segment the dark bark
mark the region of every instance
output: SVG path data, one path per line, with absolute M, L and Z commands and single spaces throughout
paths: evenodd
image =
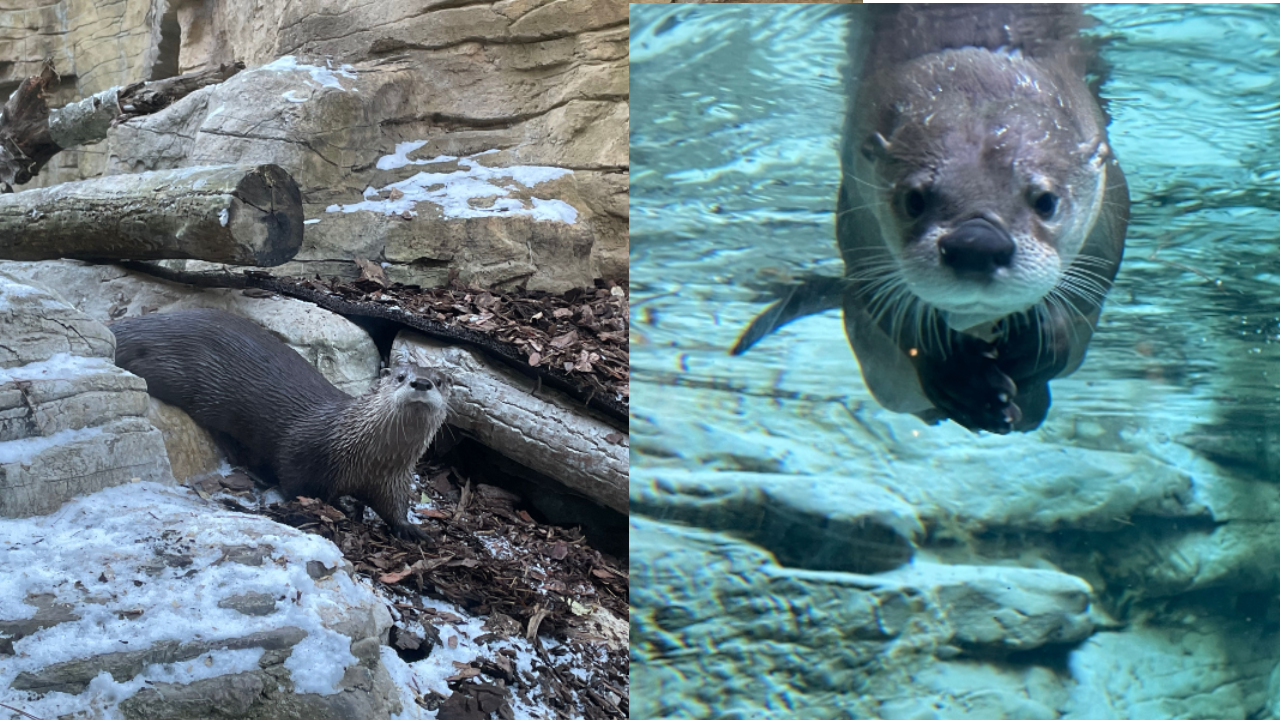
M 54 155 L 66 148 L 103 139 L 111 125 L 139 116 L 156 112 L 198 89 L 224 81 L 243 68 L 244 63 L 234 63 L 161 80 L 114 87 L 59 109 L 49 110 L 44 93 L 58 77 L 51 62 L 46 62 L 39 75 L 25 80 L 7 101 L 0 116 L 0 192 L 12 192 L 12 186 L 26 183 L 36 175 Z

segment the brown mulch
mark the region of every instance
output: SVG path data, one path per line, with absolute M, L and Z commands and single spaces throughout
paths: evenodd
M 456 286 L 428 289 L 398 283 L 387 284 L 377 265 L 364 265 L 361 279 L 350 281 L 334 277 L 327 281 L 293 279 L 298 285 L 335 294 L 348 300 L 393 305 L 435 321 L 477 332 L 515 346 L 531 367 L 549 366 L 560 369 L 597 390 L 625 399 L 629 399 L 628 302 L 625 289 L 612 281 L 598 281 L 595 288 L 575 289 L 559 294 L 540 291 L 504 292 Z
M 303 498 L 265 507 L 262 513 L 275 520 L 323 536 L 335 543 L 360 574 L 370 578 L 401 614 L 391 642 L 400 650 L 428 652 L 439 636 L 418 639 L 401 629 L 419 623 L 430 635 L 436 625 L 456 618 L 423 604 L 422 595 L 449 601 L 476 615 L 487 616 L 486 626 L 497 637 L 521 636 L 532 640 L 542 663 L 535 665 L 536 674 L 516 671 L 502 649 L 461 669 L 448 683 L 454 694 L 447 698 L 429 693 L 418 700 L 445 720 L 511 716 L 510 693 L 528 700 L 534 691 L 563 718 L 614 719 L 628 716 L 628 656 L 625 647 L 608 650 L 586 629 L 581 615 L 600 605 L 622 619 L 628 618 L 626 563 L 587 546 L 579 529 L 541 524 L 520 508 L 518 496 L 496 487 L 467 483 L 452 466 L 420 464 L 423 494 L 434 506 L 420 513 L 424 528 L 434 542 L 421 544 L 397 539 L 382 522 L 367 523 L 321 501 Z M 252 489 L 231 490 L 238 477 L 223 479 L 222 489 L 248 495 Z M 568 661 L 586 671 L 585 678 L 563 669 Z M 557 640 L 550 649 L 535 637 L 540 634 Z M 228 499 L 227 505 L 243 511 L 244 507 Z

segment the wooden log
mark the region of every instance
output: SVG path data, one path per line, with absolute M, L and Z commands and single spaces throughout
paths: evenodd
M 110 176 L 10 194 L 0 194 L 0 259 L 37 260 L 64 258 L 87 260 L 121 260 L 195 259 L 239 265 L 274 266 L 292 259 L 302 244 L 303 216 L 300 189 L 288 173 L 276 165 L 244 166 L 229 165 L 180 169 Z
M 59 109 L 50 110 L 45 103 L 45 92 L 57 77 L 52 63 L 46 62 L 39 75 L 25 80 L 0 110 L 0 192 L 12 192 L 11 186 L 29 181 L 57 153 L 66 148 L 104 139 L 111 125 L 139 116 L 157 112 L 197 89 L 222 82 L 244 68 L 244 63 L 228 63 L 219 67 L 155 81 L 135 83 L 111 88 Z
M 470 434 L 479 442 L 526 467 L 555 480 L 573 492 L 589 498 L 601 505 L 626 515 L 628 508 L 629 451 L 625 436 L 590 411 L 556 391 L 543 387 L 534 392 L 529 380 L 466 349 L 441 343 L 420 334 L 406 331 L 399 333 L 391 348 L 393 357 L 407 356 L 424 365 L 443 369 L 451 379 L 452 391 L 448 423 Z

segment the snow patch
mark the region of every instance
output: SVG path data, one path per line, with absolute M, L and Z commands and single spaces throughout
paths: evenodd
M 6 369 L 0 369 L 0 385 L 17 381 L 30 381 L 72 379 L 83 374 L 104 372 L 114 374 L 120 371 L 115 365 L 103 358 L 78 356 L 63 352 L 55 354 L 48 359 Z
M 296 692 L 330 695 L 342 692 L 338 685 L 345 673 L 345 668 L 358 662 L 357 658 L 349 652 L 350 638 L 331 631 L 326 633 L 309 635 L 296 645 L 284 665 L 290 672 Z
M 484 619 L 473 616 L 450 604 L 423 596 L 423 606 L 438 610 L 437 619 L 433 621 L 440 634 L 440 641 L 425 659 L 409 664 L 400 659 L 390 647 L 382 647 L 382 660 L 400 691 L 405 710 L 393 720 L 416 720 L 433 717 L 412 702 L 412 695 L 406 692 L 406 687 L 421 695 L 433 690 L 448 697 L 452 692 L 447 686 L 447 678 L 456 674 L 458 669 L 479 658 L 491 658 L 501 649 L 510 649 L 516 654 L 512 661 L 518 673 L 534 675 L 534 661 L 542 664 L 533 646 L 521 636 L 497 640 L 491 635 L 483 645 L 475 639 L 490 632 L 484 628 Z M 557 700 L 544 697 L 540 688 L 533 688 L 528 694 L 534 705 L 522 699 L 519 692 L 511 692 L 510 703 L 516 720 L 544 720 L 554 716 L 548 709 Z M 553 639 L 544 637 L 540 639 L 549 649 L 559 645 Z M 576 658 L 572 655 L 565 655 L 565 662 L 572 663 Z M 557 662 L 563 671 L 566 665 Z M 449 647 L 452 638 L 455 647 Z
M 225 227 L 228 223 L 229 219 L 229 210 L 225 208 L 221 210 L 219 215 L 219 219 L 221 226 Z
M 32 286 L 14 281 L 4 276 L 0 276 L 0 294 L 16 297 L 36 295 L 40 292 Z
M 443 162 L 449 162 L 457 160 L 456 156 L 441 155 L 431 159 L 422 159 L 410 160 L 407 155 L 427 144 L 426 140 L 398 143 L 393 154 L 381 157 L 376 163 L 376 167 L 381 170 L 387 170 L 398 169 L 410 165 L 419 165 Z
M 347 90 L 338 79 L 340 77 L 352 79 L 357 79 L 353 66 L 344 64 L 336 70 L 329 68 L 303 64 L 299 64 L 294 56 L 289 55 L 280 58 L 264 66 L 260 69 L 282 72 L 298 71 L 309 73 L 311 81 L 319 87 L 328 87 L 343 91 Z M 301 102 L 303 101 L 286 98 L 293 102 Z
M 320 223 L 322 219 L 316 218 L 313 219 L 309 219 L 304 221 L 304 225 L 308 225 Z
M 26 464 L 31 462 L 42 453 L 57 446 L 88 441 L 102 434 L 101 427 L 62 430 L 51 435 L 0 442 L 0 465 L 19 463 Z M 2 611 L 0 617 L 5 617 Z
M 295 103 L 303 103 L 305 102 L 310 98 L 299 96 L 296 90 L 290 90 L 281 94 L 287 101 Z
M 390 216 L 407 212 L 415 216 L 418 203 L 430 202 L 439 206 L 445 218 L 494 217 L 524 215 L 539 221 L 576 223 L 579 214 L 575 208 L 562 200 L 531 198 L 527 203 L 510 195 L 519 188 L 510 182 L 529 188 L 573 173 L 568 169 L 544 166 L 517 166 L 492 168 L 481 165 L 473 158 L 496 151 L 487 151 L 463 158 L 442 156 L 428 160 L 408 160 L 407 154 L 423 146 L 424 141 L 397 144 L 396 152 L 378 160 L 378 168 L 393 169 L 411 165 L 456 161 L 459 169 L 452 172 L 420 172 L 409 178 L 377 189 L 367 188 L 363 193 L 365 200 L 357 203 L 329 205 L 325 211 L 348 213 L 365 210 Z M 394 189 L 403 194 L 397 199 L 383 198 L 380 194 Z M 488 207 L 478 207 L 472 204 L 473 200 L 490 200 Z

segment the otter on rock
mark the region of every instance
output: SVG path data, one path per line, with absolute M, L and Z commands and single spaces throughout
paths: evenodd
M 1127 184 L 1107 141 L 1105 115 L 1085 79 L 1096 59 L 1078 36 L 1087 19 L 1075 5 L 862 5 L 850 14 L 850 102 L 843 133 L 836 233 L 845 268 L 843 278 L 813 277 L 758 315 L 731 350 L 738 355 L 779 326 L 806 314 L 842 307 L 846 333 L 870 392 L 887 409 L 915 414 L 931 424 L 947 417 L 970 429 L 1003 433 L 1035 429 L 1045 419 L 1050 402 L 1048 381 L 1078 369 L 1121 260 L 1129 207 Z
M 256 323 L 219 310 L 199 309 L 146 315 L 110 325 L 117 339 L 116 364 L 146 380 L 150 394 L 187 412 L 196 422 L 213 432 L 235 463 L 242 463 L 266 481 L 277 481 L 286 496 L 308 496 L 330 501 L 346 494 L 368 505 L 401 537 L 427 538 L 408 518 L 412 495 L 413 469 L 445 419 L 450 392 L 449 379 L 438 370 L 403 362 L 384 370 L 374 388 L 357 398 L 337 389 L 299 354 Z

